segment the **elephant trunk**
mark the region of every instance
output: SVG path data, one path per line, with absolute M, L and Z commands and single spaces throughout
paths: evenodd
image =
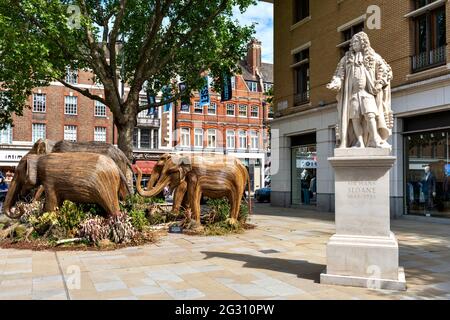
M 167 176 L 159 181 L 156 186 L 151 188 L 151 189 L 146 191 L 142 189 L 141 185 L 142 177 L 142 172 L 140 168 L 136 167 L 138 174 L 136 181 L 136 188 L 139 194 L 140 195 L 144 197 L 154 197 L 161 193 L 165 187 L 169 184 L 170 180 L 170 176 Z
M 22 213 L 14 206 L 16 202 L 17 196 L 20 191 L 20 187 L 15 179 L 13 179 L 7 193 L 3 206 L 3 211 L 9 218 L 13 219 L 17 219 L 21 217 Z

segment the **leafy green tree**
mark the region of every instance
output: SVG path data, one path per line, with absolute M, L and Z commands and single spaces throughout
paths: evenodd
M 91 99 L 104 103 L 114 115 L 114 122 L 118 129 L 118 144 L 128 157 L 132 157 L 132 137 L 138 113 L 150 107 L 159 107 L 178 100 L 184 95 L 190 94 L 204 85 L 204 72 L 217 79 L 225 73 L 230 75 L 239 71 L 236 62 L 245 55 L 247 44 L 253 33 L 253 26 L 240 26 L 232 17 L 232 9 L 236 5 L 242 12 L 256 0 L 84 0 L 68 1 L 46 0 L 0 0 L 0 89 L 4 92 L 0 100 L 0 126 L 11 123 L 11 113 L 22 114 L 26 99 L 33 87 L 47 85 L 52 81 L 57 81 Z M 101 97 L 86 89 L 75 86 L 65 80 L 67 67 L 73 70 L 91 70 L 95 75 L 93 81 L 101 83 L 105 94 Z M 139 92 L 146 90 L 150 96 L 164 91 L 163 98 L 151 104 L 139 105 Z M 180 92 L 174 79 L 183 80 L 188 89 Z M 123 95 L 121 83 L 126 83 L 129 88 Z M 214 81 L 217 92 L 221 81 Z

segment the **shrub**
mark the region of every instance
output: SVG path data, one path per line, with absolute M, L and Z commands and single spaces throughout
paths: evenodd
M 131 222 L 131 218 L 125 213 L 120 213 L 119 215 L 112 217 L 108 220 L 108 224 L 111 231 L 110 237 L 113 242 L 118 243 L 128 243 L 133 239 L 136 234 L 135 230 Z
M 210 199 L 207 201 L 207 205 L 208 205 L 210 209 L 209 213 L 209 217 L 207 222 L 211 224 L 214 223 L 225 221 L 230 217 L 230 205 L 227 199 L 223 198 L 221 199 Z
M 109 238 L 110 231 L 108 226 L 104 218 L 97 216 L 91 218 L 86 220 L 81 224 L 78 232 L 79 236 L 88 239 L 90 242 L 95 243 L 102 240 Z
M 239 220 L 241 223 L 245 223 L 249 217 L 249 207 L 247 203 L 243 202 L 242 202 L 240 207 Z
M 44 213 L 40 216 L 35 216 L 33 215 L 28 218 L 28 221 L 33 227 L 36 232 L 41 235 L 45 234 L 50 228 L 59 224 L 57 212 L 48 212 Z
M 141 231 L 147 226 L 148 226 L 149 222 L 146 217 L 145 211 L 141 210 L 132 210 L 127 214 L 129 215 L 131 219 L 131 223 L 136 230 Z
M 77 205 L 74 203 L 66 200 L 63 204 L 58 213 L 57 218 L 59 222 L 59 225 L 69 232 L 76 230 L 81 223 L 86 219 L 86 214 L 83 209 L 83 206 Z

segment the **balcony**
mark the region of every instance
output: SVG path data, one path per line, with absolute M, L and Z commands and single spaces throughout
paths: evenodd
M 310 98 L 310 92 L 308 91 L 304 91 L 306 92 L 297 93 L 294 97 L 294 105 L 296 106 L 304 104 L 308 102 L 309 102 Z
M 160 119 L 156 118 L 158 117 L 154 115 L 148 115 L 148 111 L 146 110 L 143 111 L 138 114 L 138 116 L 137 121 L 138 125 L 152 127 L 160 127 Z
M 446 45 L 432 50 L 424 52 L 412 57 L 412 68 L 413 72 L 418 72 L 438 66 L 442 65 L 446 63 Z

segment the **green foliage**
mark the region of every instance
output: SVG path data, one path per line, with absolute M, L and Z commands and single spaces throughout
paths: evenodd
M 249 216 L 249 208 L 247 203 L 242 202 L 240 207 L 239 220 L 241 223 L 245 223 L 247 220 Z
M 129 195 L 120 205 L 122 211 L 125 211 L 130 212 L 136 210 L 144 210 L 144 211 L 148 209 L 150 205 L 158 203 L 165 203 L 164 199 L 154 198 L 143 197 L 138 194 L 133 194 L 135 195 Z
M 210 217 L 208 223 L 213 224 L 211 223 L 223 222 L 227 220 L 230 216 L 230 205 L 227 199 L 224 198 L 220 199 L 208 199 L 207 204 L 211 209 L 210 213 Z
M 145 211 L 141 210 L 133 210 L 128 213 L 131 219 L 131 223 L 135 229 L 139 231 L 143 231 L 144 228 L 149 225 L 149 222 L 147 218 L 146 217 Z
M 57 212 L 46 212 L 39 216 L 35 216 L 33 215 L 29 217 L 28 221 L 33 227 L 36 232 L 40 235 L 42 235 L 52 227 L 57 225 L 59 224 Z
M 68 201 L 64 201 L 64 202 L 57 215 L 58 223 L 60 226 L 69 231 L 76 229 L 86 217 L 86 213 L 83 209 L 83 206 L 77 205 L 75 203 Z
M 160 92 L 164 86 L 172 83 L 172 79 L 180 76 L 187 85 L 187 95 L 203 86 L 202 72 L 208 69 L 213 78 L 240 71 L 236 63 L 245 56 L 246 46 L 254 32 L 254 26 L 241 26 L 232 18 L 233 8 L 237 6 L 242 12 L 256 0 L 238 0 L 166 1 L 160 9 L 156 0 L 140 1 L 128 1 L 122 12 L 121 1 L 114 0 L 96 1 L 24 0 L 18 1 L 0 0 L 0 77 L 1 89 L 7 92 L 8 98 L 0 101 L 0 126 L 11 122 L 11 113 L 21 115 L 28 96 L 34 87 L 45 85 L 54 80 L 64 81 L 66 66 L 73 70 L 86 69 L 94 70 L 96 80 L 112 89 L 107 100 L 116 121 L 122 124 L 126 121 L 125 111 L 138 111 L 139 106 L 136 94 L 129 94 L 121 103 L 117 80 L 116 70 L 121 69 L 121 80 L 130 84 L 132 93 L 138 93 L 143 89 L 153 93 Z M 105 103 L 105 98 L 80 89 L 81 94 Z M 79 15 L 68 11 L 68 4 L 79 4 Z M 176 97 L 181 94 L 175 84 L 169 94 Z M 114 52 L 118 41 L 123 39 L 120 50 Z M 215 89 L 219 92 L 219 81 L 215 81 Z M 74 20 L 80 23 L 74 26 L 69 22 Z M 157 106 L 164 105 L 166 101 L 162 101 Z

